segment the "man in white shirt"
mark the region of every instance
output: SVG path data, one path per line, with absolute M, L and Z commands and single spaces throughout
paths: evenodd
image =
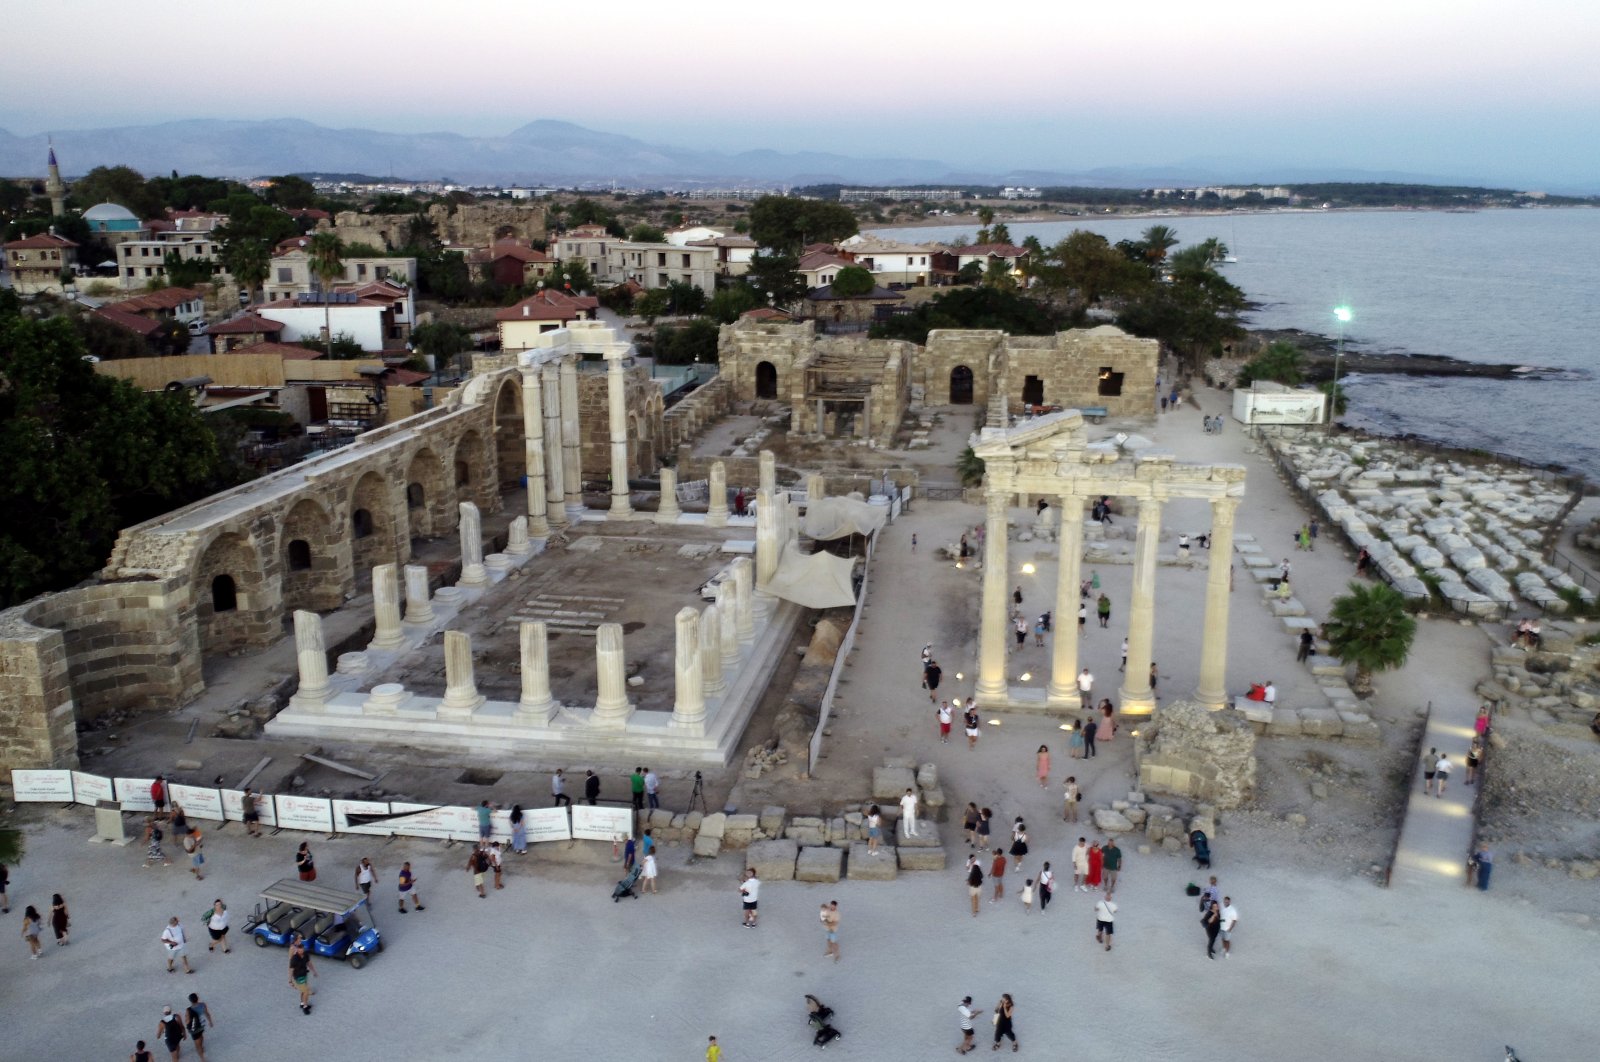
M 647 804 L 650 809 L 659 809 L 659 778 L 651 768 L 647 768 L 644 777 L 645 791 L 647 799 Z
M 961 1045 L 957 1049 L 958 1053 L 968 1053 L 975 1049 L 973 1019 L 984 1011 L 980 1008 L 972 1008 L 972 997 L 966 996 L 958 1007 L 958 1012 L 963 1039 Z
M 1092 692 L 1094 677 L 1086 666 L 1077 677 L 1077 684 L 1080 694 L 1083 709 L 1088 711 L 1092 706 Z
M 1109 952 L 1112 948 L 1112 940 L 1114 932 L 1114 920 L 1118 905 L 1108 898 L 1102 898 L 1095 904 L 1096 924 L 1096 942 L 1104 944 L 1105 951 Z
M 551 778 L 551 790 L 553 798 L 553 806 L 571 805 L 571 799 L 565 795 L 565 784 L 564 775 L 562 769 L 557 769 Z
M 1275 686 L 1272 680 L 1268 680 L 1263 689 L 1263 702 L 1269 706 L 1275 704 L 1276 696 L 1276 691 Z
M 1178 553 L 1180 557 L 1187 558 L 1190 554 L 1189 536 L 1186 534 L 1180 534 L 1178 540 Z
M 1121 643 L 1121 665 L 1118 672 L 1125 672 L 1129 645 L 1128 639 L 1125 637 Z
M 902 826 L 905 838 L 917 837 L 916 818 L 918 799 L 914 790 L 909 787 L 899 801 L 902 811 Z
M 1436 797 L 1442 797 L 1446 787 L 1449 773 L 1453 767 L 1446 753 L 1440 753 L 1435 769 Z
M 160 939 L 164 946 L 167 958 L 167 972 L 174 972 L 174 960 L 181 961 L 186 973 L 193 973 L 186 954 L 187 942 L 186 934 L 177 916 L 172 916 L 163 931 Z
M 760 883 L 753 868 L 747 868 L 744 879 L 739 886 L 741 894 L 743 913 L 743 925 L 748 928 L 756 928 L 758 917 L 758 903 Z
M 1231 897 L 1223 897 L 1220 915 L 1221 935 L 1225 959 L 1230 958 L 1231 932 L 1238 921 L 1238 913 L 1231 901 Z

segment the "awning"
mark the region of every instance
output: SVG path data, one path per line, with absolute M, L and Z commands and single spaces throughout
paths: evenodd
M 803 528 L 806 535 L 818 541 L 829 541 L 846 537 L 852 534 L 870 535 L 881 529 L 890 514 L 887 506 L 875 506 L 865 502 L 843 497 L 830 497 L 808 501 Z
M 854 605 L 856 600 L 852 582 L 854 561 L 825 552 L 803 555 L 791 546 L 785 550 L 777 570 L 765 589 L 776 596 L 804 607 L 817 609 Z

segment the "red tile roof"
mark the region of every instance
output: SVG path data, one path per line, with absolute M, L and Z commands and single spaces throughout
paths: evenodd
M 431 374 L 403 368 L 390 368 L 386 371 L 384 379 L 386 383 L 392 386 L 413 386 L 431 379 Z
M 308 219 L 318 221 L 324 221 L 331 220 L 331 215 L 326 211 L 315 208 L 298 208 L 285 211 L 288 215 L 299 220 Z
M 963 256 L 993 256 L 1007 258 L 1015 258 L 1028 254 L 1027 249 L 1010 243 L 989 243 L 977 245 L 950 248 L 951 253 Z
M 759 321 L 788 321 L 793 320 L 792 315 L 787 312 L 768 307 L 761 307 L 746 312 L 740 316 L 744 319 Z
M 518 241 L 512 240 L 502 240 L 494 243 L 489 249 L 489 259 L 494 260 L 509 257 L 525 263 L 550 263 L 554 261 L 550 256 Z
M 585 296 L 570 296 L 562 292 L 551 290 L 544 290 L 496 313 L 496 321 L 537 320 L 555 320 L 564 321 L 577 319 L 583 316 L 583 311 L 594 309 L 598 304 L 597 298 Z
M 273 249 L 272 256 L 275 257 L 294 252 L 309 252 L 310 238 L 302 235 L 281 240 Z
M 200 293 L 192 288 L 170 287 L 122 301 L 116 304 L 119 309 L 130 312 L 140 313 L 146 311 L 172 310 L 182 303 L 202 299 Z
M 251 312 L 239 317 L 211 326 L 208 330 L 210 335 L 250 334 L 254 333 L 273 334 L 280 332 L 286 327 L 283 323 L 261 317 Z
M 852 262 L 825 252 L 810 252 L 800 259 L 797 266 L 798 271 L 812 271 L 820 268 L 833 267 L 840 268 L 852 266 Z
M 33 236 L 5 243 L 3 247 L 7 250 L 76 248 L 78 246 L 74 241 L 49 233 L 41 233 Z
M 313 360 L 323 357 L 323 352 L 298 345 L 273 342 L 260 342 L 236 349 L 219 356 L 224 357 L 240 354 L 275 354 L 286 360 Z
M 111 323 L 143 336 L 148 337 L 162 327 L 162 322 L 133 313 L 127 312 L 113 305 L 99 307 L 94 311 L 95 315 Z

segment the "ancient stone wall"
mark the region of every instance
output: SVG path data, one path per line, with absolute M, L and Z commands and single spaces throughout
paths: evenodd
M 78 764 L 75 718 L 67 653 L 62 632 L 35 627 L 23 618 L 25 606 L 0 613 L 0 707 L 0 770 L 39 768 L 75 768 Z
M 803 383 L 795 384 L 797 362 L 809 357 L 817 334 L 809 322 L 794 323 L 741 321 L 721 327 L 718 350 L 720 375 L 729 381 L 735 402 L 747 402 L 766 397 L 783 402 L 790 402 L 797 386 L 803 391 Z M 774 376 L 766 378 L 762 363 L 770 366 Z M 772 384 L 769 394 L 768 379 Z
M 732 408 L 733 391 L 726 376 L 718 375 L 700 386 L 663 413 L 662 454 L 673 453 L 680 446 L 692 442 L 710 424 L 728 412 Z
M 1147 792 L 1169 793 L 1189 797 L 1222 808 L 1238 807 L 1252 795 L 1256 777 L 1255 734 L 1247 718 L 1231 709 L 1212 712 L 1193 701 L 1181 700 L 1162 706 L 1156 720 L 1157 734 L 1138 758 L 1139 788 Z
M 435 224 L 437 236 L 446 245 L 485 248 L 498 239 L 511 238 L 526 241 L 545 238 L 546 232 L 544 208 L 540 205 L 495 203 L 452 206 L 437 203 L 427 208 L 426 215 Z M 365 243 L 388 250 L 405 244 L 414 214 L 373 215 L 344 210 L 335 215 L 334 227 L 345 243 Z M 326 222 L 318 226 L 327 229 Z
M 628 458 L 630 478 L 652 478 L 658 469 L 664 440 L 663 403 L 660 387 L 644 366 L 634 365 L 624 369 L 626 414 L 628 421 Z M 604 371 L 589 371 L 578 374 L 582 469 L 586 480 L 607 481 L 611 473 L 610 454 L 609 391 L 607 375 Z

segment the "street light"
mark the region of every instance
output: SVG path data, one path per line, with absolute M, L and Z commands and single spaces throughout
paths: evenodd
M 1331 435 L 1335 416 L 1337 412 L 1338 384 L 1345 330 L 1345 326 L 1352 320 L 1352 312 L 1348 306 L 1338 306 L 1332 312 L 1339 324 L 1333 379 L 1329 394 L 1326 432 Z

